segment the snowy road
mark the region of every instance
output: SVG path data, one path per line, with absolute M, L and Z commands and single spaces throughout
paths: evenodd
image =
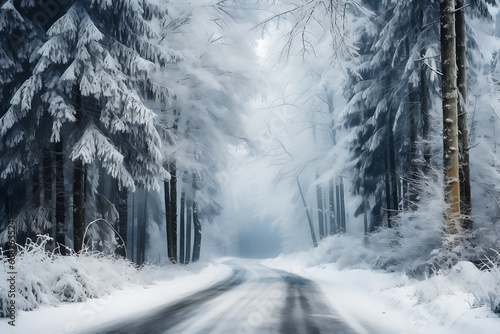
M 287 333 L 332 333 L 348 334 L 355 333 L 328 305 L 315 283 L 298 275 L 267 267 L 256 262 L 237 259 L 226 262 L 232 269 L 232 274 L 226 279 L 192 294 L 185 298 L 169 303 L 146 314 L 138 314 L 136 318 L 122 319 L 93 331 L 93 333 L 215 333 Z

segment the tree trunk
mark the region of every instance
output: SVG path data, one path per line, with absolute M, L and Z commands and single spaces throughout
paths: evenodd
M 363 208 L 363 218 L 364 230 L 364 234 L 365 236 L 368 235 L 369 231 L 368 222 L 368 213 L 367 215 L 368 207 L 367 201 L 363 196 L 363 204 L 362 202 Z
M 344 187 L 343 179 L 344 178 L 340 177 L 339 192 L 340 190 L 340 207 L 341 211 L 340 216 L 341 220 L 342 232 L 345 233 L 346 233 L 346 215 L 345 206 Z
M 78 253 L 82 249 L 83 241 L 83 236 L 85 225 L 85 202 L 86 168 L 81 159 L 77 159 L 74 163 L 73 195 L 73 227 L 74 247 L 74 251 Z M 76 109 L 76 127 L 82 128 L 81 121 L 83 111 L 82 96 L 78 87 L 74 93 Z
M 417 88 L 411 88 L 410 99 L 411 110 L 410 123 L 411 130 L 410 147 L 410 174 L 411 176 L 406 183 L 406 191 L 403 195 L 403 209 L 415 211 L 417 208 L 418 195 L 415 188 L 415 185 L 419 177 L 419 172 L 420 168 L 418 160 L 418 137 L 417 133 L 418 123 L 418 111 L 417 107 L 418 99 L 418 92 Z
M 336 184 L 337 183 L 335 187 L 336 189 L 336 197 L 335 195 L 336 201 L 336 211 L 335 209 L 336 215 L 336 227 L 337 233 L 340 233 L 344 232 L 342 230 L 341 211 L 341 206 L 340 191 L 340 187 L 337 180 Z
M 187 213 L 186 218 L 186 248 L 185 263 L 189 263 L 191 258 L 191 234 L 192 212 L 192 202 L 193 204 L 192 195 L 192 191 L 188 196 L 186 200 L 186 209 Z
M 459 167 L 458 132 L 457 88 L 455 36 L 455 24 L 454 15 L 455 7 L 454 0 L 442 0 L 440 6 L 441 49 L 442 81 L 443 136 L 443 162 L 445 187 L 444 191 L 446 207 L 445 210 L 445 231 L 451 238 L 449 247 L 452 249 L 458 245 L 458 236 L 461 224 L 460 217 L 460 200 Z
M 74 251 L 78 253 L 82 249 L 83 243 L 83 237 L 85 226 L 85 201 L 86 169 L 81 159 L 79 159 L 74 162 L 74 172 L 73 195 L 73 224 L 74 246 Z
M 56 208 L 55 212 L 56 228 L 56 246 L 59 246 L 60 254 L 62 255 L 66 255 L 65 240 L 65 202 L 64 179 L 64 171 L 63 148 L 61 139 L 59 142 L 55 143 L 55 147 L 56 173 Z
M 170 183 L 171 190 L 170 188 L 171 210 L 171 219 L 172 225 L 171 229 L 172 233 L 172 255 L 175 263 L 178 261 L 178 250 L 177 231 L 178 227 L 177 218 L 177 210 L 178 206 L 177 195 L 177 186 L 176 165 L 175 160 L 172 165 L 173 172 Z
M 390 173 L 391 197 L 392 207 L 394 211 L 392 215 L 397 215 L 399 206 L 398 195 L 397 175 L 396 174 L 395 151 L 394 135 L 393 131 L 394 121 L 394 117 L 390 116 L 389 131 L 389 161 Z M 390 115 L 394 114 L 390 110 Z
M 179 233 L 180 233 L 179 239 L 180 247 L 179 262 L 182 264 L 186 263 L 185 262 L 185 192 L 183 189 L 181 193 L 180 206 L 180 219 L 179 223 L 180 225 L 180 229 Z
M 392 217 L 393 211 L 391 199 L 391 180 L 390 182 L 391 177 L 389 165 L 389 161 L 387 150 L 386 150 L 384 155 L 385 155 L 384 159 L 385 173 L 385 182 L 386 200 L 387 226 L 388 228 L 392 228 Z
M 319 236 L 320 240 L 321 240 L 326 236 L 325 232 L 325 228 L 323 218 L 323 202 L 322 189 L 320 185 L 316 183 L 316 192 L 317 206 L 318 216 Z M 317 180 L 319 176 L 317 174 L 316 176 L 316 180 Z
M 136 201 L 135 200 L 137 191 L 132 193 L 132 209 L 131 216 L 132 214 L 131 221 L 131 227 L 130 240 L 129 245 L 130 243 L 130 249 L 129 256 L 132 262 L 133 260 L 134 262 L 136 252 L 135 251 L 135 245 L 136 243 L 134 239 L 136 235 L 136 230 L 137 230 L 135 226 L 136 220 L 136 204 L 135 206 Z
M 128 232 L 128 190 L 125 186 L 121 185 L 119 188 L 118 208 L 119 220 L 118 226 L 120 235 L 124 242 L 127 242 Z M 123 246 L 125 250 L 128 245 L 125 244 Z M 126 252 L 122 255 L 125 256 Z
M 173 257 L 171 253 L 171 246 L 172 242 L 171 238 L 172 236 L 172 230 L 171 232 L 172 225 L 170 220 L 171 218 L 171 203 L 172 205 L 170 198 L 170 182 L 166 180 L 163 182 L 164 192 L 164 201 L 165 213 L 166 225 L 167 251 L 167 256 L 170 261 L 173 262 Z M 167 170 L 169 170 L 168 165 L 167 166 Z
M 193 200 L 192 204 L 193 210 L 193 223 L 194 231 L 193 248 L 192 261 L 194 262 L 200 260 L 201 248 L 201 236 L 202 238 L 201 229 L 201 224 L 198 217 L 198 213 L 199 209 L 196 203 L 196 189 L 197 191 L 196 177 L 197 176 L 193 175 Z
M 420 72 L 421 104 L 421 109 L 420 111 L 422 123 L 422 127 L 423 149 L 423 155 L 424 161 L 423 172 L 425 175 L 428 174 L 431 164 L 431 155 L 429 141 L 430 128 L 429 109 L 428 97 L 426 75 L 426 66 L 422 65 Z M 422 50 L 422 54 L 425 54 L 425 50 L 426 49 Z
M 138 251 L 138 256 L 139 264 L 145 263 L 146 240 L 147 236 L 148 214 L 148 190 L 144 188 L 144 199 L 142 219 L 142 223 L 138 223 L 139 230 Z
M 167 223 L 167 239 L 168 255 L 169 261 L 173 263 L 177 262 L 177 189 L 176 164 L 174 159 L 169 165 L 169 172 L 171 176 L 170 181 L 164 183 L 165 191 L 166 225 Z
M 46 208 L 47 212 L 46 218 L 49 223 L 46 228 L 42 232 L 42 234 L 50 236 L 52 235 L 53 218 L 54 212 L 53 213 L 52 191 L 53 187 L 52 170 L 52 154 L 49 149 L 45 147 L 43 155 L 43 169 L 42 174 L 43 182 L 42 180 L 43 190 L 43 206 Z M 48 247 L 53 250 L 53 243 L 48 241 Z
M 312 221 L 309 211 L 307 207 L 307 203 L 306 203 L 300 183 L 298 178 L 296 178 L 296 182 L 298 187 L 301 198 L 306 212 L 306 214 L 308 221 L 311 234 L 311 236 L 314 247 L 317 247 L 318 245 Z
M 336 215 L 335 214 L 335 204 L 334 189 L 334 185 L 333 180 L 330 180 L 329 185 L 329 208 L 330 216 L 329 214 L 330 224 L 330 235 L 333 235 L 337 233 L 336 225 L 335 220 Z
M 466 61 L 466 33 L 465 12 L 463 8 L 455 13 L 456 27 L 455 26 L 456 36 L 457 74 L 457 85 L 459 93 L 458 102 L 458 120 L 459 160 L 461 212 L 463 217 L 462 227 L 466 229 L 471 230 L 473 226 L 473 222 L 471 216 L 471 210 L 472 206 L 471 199 L 470 173 L 469 154 L 469 137 L 467 105 L 467 84 Z M 457 7 L 460 8 L 464 6 L 464 0 L 457 0 Z
M 201 236 L 202 238 L 201 229 L 201 224 L 198 217 L 198 209 L 197 205 L 195 201 L 193 201 L 193 217 L 194 231 L 193 248 L 193 252 L 192 261 L 194 262 L 199 260 L 200 259 L 201 249 Z

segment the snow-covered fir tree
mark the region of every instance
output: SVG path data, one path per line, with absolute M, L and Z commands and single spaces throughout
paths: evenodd
M 8 113 L 11 97 L 19 99 L 22 94 L 30 96 L 35 93 L 26 86 L 20 87 L 25 79 L 29 77 L 33 67 L 32 62 L 38 58 L 37 51 L 41 44 L 44 34 L 43 28 L 32 22 L 30 18 L 36 4 L 32 1 L 4 1 L 0 9 L 0 129 L 0 199 L 0 220 L 5 223 L 16 215 L 20 214 L 26 217 L 20 228 L 20 238 L 25 237 L 22 231 L 29 232 L 30 237 L 35 233 L 42 233 L 48 226 L 44 210 L 40 207 L 41 199 L 41 186 L 42 182 L 40 153 L 43 146 L 33 129 L 38 125 L 35 119 L 24 119 L 23 111 L 16 113 Z M 36 221 L 32 226 L 26 226 L 26 221 Z M 26 204 L 26 210 L 22 209 Z
M 97 1 L 74 1 L 68 9 L 47 31 L 47 39 L 38 52 L 39 57 L 34 59 L 34 70 L 10 101 L 11 106 L 1 120 L 4 134 L 15 131 L 15 124 L 25 119 L 37 125 L 32 128 L 41 143 L 54 143 L 61 148 L 58 153 L 63 155 L 64 168 L 73 170 L 74 182 L 64 182 L 65 192 L 73 188 L 74 211 L 68 215 L 79 220 L 75 233 L 75 238 L 82 238 L 84 224 L 86 185 L 86 168 L 94 164 L 105 173 L 119 180 L 120 186 L 133 190 L 136 184 L 151 188 L 159 188 L 158 181 L 168 176 L 161 163 L 162 136 L 155 124 L 155 112 L 146 104 L 148 100 L 167 100 L 171 94 L 164 86 L 155 84 L 151 77 L 158 67 L 176 61 L 176 56 L 168 50 L 159 47 L 155 42 L 160 39 L 149 23 L 160 18 L 166 13 L 164 8 L 147 2 L 123 1 L 113 3 Z M 23 160 L 13 169 L 4 168 L 2 172 L 23 173 L 23 167 L 30 165 Z M 77 251 L 81 246 L 82 240 L 78 240 Z M 46 125 L 50 124 L 51 130 L 47 131 Z M 65 222 L 57 221 L 63 227 Z M 96 191 L 95 186 L 90 192 Z

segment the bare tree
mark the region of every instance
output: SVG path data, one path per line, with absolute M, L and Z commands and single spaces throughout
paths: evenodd
M 281 58 L 286 59 L 291 55 L 295 56 L 299 55 L 304 59 L 310 55 L 315 55 L 315 47 L 320 40 L 324 38 L 325 34 L 329 35 L 332 46 L 332 58 L 336 58 L 339 51 L 345 51 L 349 49 L 346 47 L 344 37 L 346 28 L 347 14 L 350 6 L 354 7 L 358 6 L 356 2 L 351 0 L 309 0 L 298 3 L 291 1 L 282 1 L 277 12 L 272 15 L 258 25 L 265 29 L 271 22 L 280 25 L 283 21 L 287 22 L 291 25 L 289 31 L 286 35 L 284 45 L 281 51 Z

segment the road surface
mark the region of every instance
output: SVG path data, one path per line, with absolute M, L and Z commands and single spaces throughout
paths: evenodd
M 298 275 L 264 266 L 253 261 L 232 260 L 225 263 L 232 267 L 232 274 L 226 279 L 177 301 L 172 302 L 146 314 L 138 314 L 136 318 L 129 318 L 95 329 L 92 333 L 112 334 L 125 333 L 141 334 L 172 333 L 190 334 L 201 333 L 231 334 L 272 333 L 284 334 L 305 333 L 352 334 L 356 333 L 328 306 L 322 293 L 314 282 Z

